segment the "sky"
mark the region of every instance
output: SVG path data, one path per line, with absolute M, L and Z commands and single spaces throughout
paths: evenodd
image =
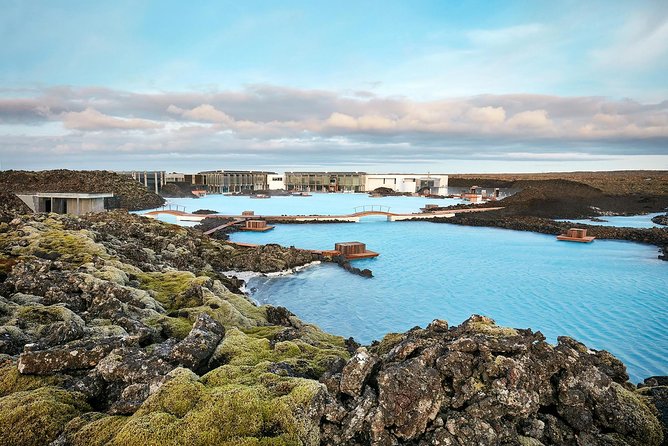
M 656 1 L 331 1 L 96 1 L 0 0 L 0 168 L 37 170 L 50 168 L 191 171 L 218 169 L 413 171 L 453 173 L 645 169 L 668 169 L 668 1 Z

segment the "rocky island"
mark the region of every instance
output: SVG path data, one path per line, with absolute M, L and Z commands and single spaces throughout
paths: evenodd
M 501 327 L 485 316 L 473 316 L 455 328 L 438 319 L 427 327 L 389 335 L 367 347 L 324 332 L 281 307 L 257 306 L 239 291 L 240 282 L 220 271 L 281 271 L 313 261 L 311 252 L 277 246 L 242 247 L 204 236 L 200 232 L 117 211 L 76 217 L 51 214 L 19 214 L 15 209 L 2 214 L 0 226 L 0 425 L 2 445 L 499 445 L 662 445 L 668 393 L 665 378 L 651 378 L 639 387 L 630 383 L 623 364 L 607 352 L 593 350 L 570 338 L 562 337 L 556 346 L 547 343 L 541 332 Z

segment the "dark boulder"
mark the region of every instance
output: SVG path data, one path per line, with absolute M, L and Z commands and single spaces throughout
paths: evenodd
M 223 337 L 225 333 L 224 327 L 219 323 L 203 312 L 197 318 L 189 334 L 172 349 L 170 356 L 171 360 L 175 361 L 183 366 L 191 369 L 197 371 L 204 365 L 214 352 L 216 347 Z
M 35 374 L 39 375 L 50 374 L 57 372 L 87 369 L 96 367 L 98 363 L 114 349 L 135 343 L 136 339 L 129 337 L 111 337 L 107 338 L 88 339 L 70 342 L 64 345 L 43 350 L 33 351 L 29 349 L 38 346 L 32 345 L 26 345 L 26 350 L 19 356 L 18 367 L 19 372 L 23 374 Z
M 608 353 L 595 351 L 570 338 L 560 338 L 558 346 L 548 345 L 540 333 L 497 326 L 490 318 L 474 316 L 459 326 L 450 328 L 442 321 L 434 322 L 426 329 L 413 329 L 402 335 L 394 335 L 370 348 L 376 362 L 372 367 L 357 354 L 350 359 L 340 373 L 334 370 L 322 378 L 334 398 L 326 405 L 322 428 L 322 444 L 329 445 L 490 445 L 530 445 L 569 444 L 637 446 L 660 445 L 663 437 L 662 428 L 653 405 L 626 381 L 626 372 L 622 364 Z M 664 408 L 661 391 L 654 390 L 656 407 Z

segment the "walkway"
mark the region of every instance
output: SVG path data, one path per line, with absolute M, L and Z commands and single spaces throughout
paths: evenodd
M 212 214 L 207 215 L 201 214 L 193 214 L 181 211 L 164 209 L 153 211 L 143 214 L 145 216 L 154 218 L 160 215 L 171 215 L 176 216 L 178 221 L 200 221 L 208 217 L 217 218 L 231 219 L 236 220 L 228 225 L 235 224 L 250 219 L 254 219 L 269 220 L 277 222 L 283 221 L 285 222 L 296 221 L 302 222 L 315 221 L 335 221 L 358 222 L 364 217 L 373 216 L 385 216 L 388 221 L 416 220 L 422 220 L 436 218 L 449 218 L 461 213 L 484 212 L 502 209 L 504 207 L 496 207 L 456 209 L 441 211 L 414 213 L 397 213 L 389 212 L 389 208 L 385 207 L 388 210 L 376 210 L 377 205 L 354 208 L 360 210 L 351 214 L 335 215 L 296 215 L 292 216 L 252 215 L 251 216 Z

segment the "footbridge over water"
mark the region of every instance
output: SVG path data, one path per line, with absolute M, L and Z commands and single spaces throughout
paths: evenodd
M 389 206 L 376 205 L 356 206 L 351 214 L 333 215 L 324 214 L 314 215 L 295 215 L 289 216 L 283 215 L 279 216 L 271 215 L 255 215 L 193 214 L 178 210 L 163 209 L 145 213 L 144 216 L 155 218 L 161 215 L 171 215 L 176 217 L 177 221 L 200 221 L 206 218 L 219 218 L 235 220 L 235 223 L 240 223 L 248 219 L 255 220 L 259 219 L 287 223 L 294 222 L 325 221 L 348 222 L 358 222 L 363 218 L 373 216 L 384 216 L 389 221 L 416 220 L 426 220 L 436 218 L 450 218 L 460 213 L 481 212 L 503 209 L 500 207 L 456 209 L 415 213 L 393 213 Z

